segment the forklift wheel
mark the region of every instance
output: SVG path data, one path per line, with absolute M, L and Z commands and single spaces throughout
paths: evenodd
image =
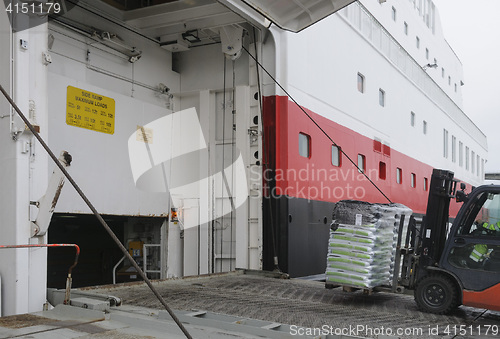
M 457 290 L 456 286 L 452 280 L 446 276 L 437 274 L 438 275 L 430 275 L 423 278 L 418 283 L 415 293 L 415 300 L 420 310 L 430 313 L 441 314 L 449 313 L 453 309 L 458 306 Z

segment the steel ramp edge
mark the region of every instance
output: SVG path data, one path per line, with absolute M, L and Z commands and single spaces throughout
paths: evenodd
M 248 338 L 261 338 L 278 339 L 296 337 L 314 339 L 368 339 L 365 337 L 329 334 L 315 335 L 292 335 L 292 325 L 259 320 L 228 315 L 200 310 L 196 311 L 174 311 L 176 315 L 183 324 L 186 324 L 189 330 L 198 329 L 204 329 L 207 333 L 220 334 L 230 334 L 237 337 Z M 174 322 L 167 311 L 161 310 L 151 310 L 146 308 L 133 306 L 123 306 L 111 309 L 110 319 L 121 322 L 127 323 L 135 327 L 140 327 L 145 326 L 149 329 L 157 327 L 159 331 L 165 326 L 165 322 Z M 383 339 L 397 339 L 397 337 L 388 337 Z
M 0 327 L 0 338 L 14 338 L 18 337 L 31 338 L 75 337 L 72 328 L 102 322 L 106 318 L 104 312 L 69 306 L 61 304 L 50 310 L 28 314 L 6 317 L 3 318 L 4 322 Z M 31 317 L 25 325 L 17 326 L 15 319 L 12 324 L 9 324 L 9 318 L 17 319 L 24 316 L 34 316 L 37 320 L 30 324 L 27 324 L 35 318 Z

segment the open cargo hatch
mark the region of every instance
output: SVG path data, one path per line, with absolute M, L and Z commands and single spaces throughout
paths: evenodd
M 356 0 L 317 0 L 313 1 L 309 0 L 242 0 L 244 2 L 269 20 L 282 29 L 294 32 L 298 32 L 332 14 L 355 1 Z

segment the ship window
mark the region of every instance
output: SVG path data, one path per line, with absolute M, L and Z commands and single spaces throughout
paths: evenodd
M 364 93 L 365 85 L 365 77 L 360 73 L 358 73 L 357 78 L 357 87 L 359 92 Z
M 392 7 L 392 17 L 393 21 L 396 21 L 397 16 L 397 12 L 395 8 L 396 7 Z
M 420 47 L 420 39 L 417 35 L 416 40 L 416 46 L 418 50 Z
M 457 92 L 457 85 L 455 82 L 454 87 L 455 92 Z
M 412 127 L 416 126 L 415 125 L 415 113 L 413 112 L 411 112 L 411 120 L 410 122 Z
M 384 162 L 379 162 L 379 178 L 382 180 L 386 180 L 386 163 Z
M 429 50 L 430 49 L 426 48 L 426 58 L 428 61 L 429 57 Z
M 390 157 L 391 155 L 391 150 L 390 145 L 386 144 L 383 144 L 382 147 L 382 152 L 384 155 L 385 156 Z
M 423 124 L 423 134 L 426 135 L 427 133 L 427 123 L 424 119 Z
M 477 155 L 477 163 L 476 161 L 477 167 L 477 175 L 480 176 L 480 157 L 481 156 Z
M 341 165 L 341 152 L 339 147 L 334 145 L 332 145 L 332 165 L 338 167 L 342 166 Z
M 408 35 L 409 27 L 407 22 L 404 22 L 404 31 L 405 35 Z
M 410 183 L 412 188 L 415 188 L 416 186 L 416 175 L 415 173 L 411 173 L 411 183 Z
M 445 129 L 443 129 L 443 156 L 444 158 L 448 158 L 448 136 L 449 134 L 447 130 Z
M 302 156 L 308 158 L 310 157 L 310 136 L 303 133 L 299 133 L 299 152 L 300 156 Z
M 456 163 L 456 137 L 454 136 L 452 136 L 452 146 L 451 144 L 452 148 L 452 162 Z
M 461 142 L 459 142 L 459 166 L 463 167 L 463 143 Z
M 471 151 L 471 173 L 475 174 L 475 152 L 473 151 Z
M 428 178 L 424 177 L 424 191 L 428 191 Z
M 465 149 L 465 166 L 466 170 L 469 170 L 469 147 L 466 146 Z
M 402 170 L 401 168 L 397 168 L 396 171 L 396 182 L 399 184 L 403 183 L 402 182 Z
M 364 155 L 360 154 L 358 154 L 358 171 L 361 173 L 365 172 L 366 168 L 366 159 Z
M 380 106 L 385 107 L 385 91 L 381 89 L 379 89 L 379 102 Z
M 448 84 L 451 85 L 451 76 L 448 76 Z

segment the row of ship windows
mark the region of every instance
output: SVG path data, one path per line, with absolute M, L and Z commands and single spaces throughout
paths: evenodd
M 465 147 L 465 169 L 477 174 L 477 176 L 480 176 L 484 167 L 484 160 L 480 159 L 479 155 L 476 156 L 475 152 L 471 151 L 471 156 L 469 162 L 469 147 Z M 360 93 L 365 93 L 365 76 L 358 72 L 357 79 L 357 88 Z M 448 131 L 444 128 L 444 149 L 443 156 L 448 159 Z M 463 147 L 463 143 L 459 141 L 459 149 L 458 154 L 459 166 L 464 167 Z M 457 159 L 456 144 L 456 137 L 452 135 L 452 162 L 456 163 Z M 386 94 L 384 90 L 380 88 L 379 91 L 379 105 L 385 108 L 386 100 Z M 410 125 L 415 128 L 416 122 L 416 115 L 414 112 L 410 112 Z M 423 120 L 422 129 L 423 134 L 427 136 L 428 126 L 427 121 Z
M 365 93 L 365 77 L 363 74 L 359 73 L 357 75 L 357 88 L 360 93 Z M 386 103 L 386 91 L 381 88 L 379 88 L 379 104 L 381 107 L 385 107 Z M 427 127 L 427 122 L 424 121 L 424 134 L 428 134 L 426 133 Z M 412 111 L 412 126 L 414 126 L 414 114 Z
M 416 115 L 414 112 L 410 112 L 410 125 L 413 127 L 415 127 L 416 123 Z M 422 130 L 424 135 L 428 134 L 427 133 L 428 128 L 428 124 L 426 120 L 423 120 L 423 125 L 422 123 L 423 130 Z
M 359 73 L 358 72 L 357 79 L 357 87 L 359 92 L 361 93 L 365 93 L 365 77 L 363 74 Z M 379 88 L 379 105 L 383 107 L 385 107 L 386 101 L 386 92 L 381 88 Z
M 437 68 L 438 66 L 436 57 L 435 59 L 434 57 L 433 64 L 427 64 L 424 68 L 424 69 L 431 68 Z M 403 27 L 405 35 L 409 36 L 409 27 L 408 23 L 404 20 Z M 397 11 L 395 7 L 392 7 L 392 18 L 396 23 L 397 15 Z M 420 49 L 421 42 L 419 36 L 416 36 L 416 45 L 417 49 Z M 428 48 L 425 48 L 425 54 L 426 60 L 430 60 L 430 52 Z M 445 78 L 446 74 L 444 67 L 441 67 L 441 74 L 443 79 Z M 451 86 L 452 82 L 451 76 L 449 74 L 448 76 L 448 85 Z M 456 92 L 458 91 L 458 87 L 457 83 L 454 83 L 454 91 Z M 460 83 L 463 84 L 462 80 Z
M 451 159 L 453 163 L 457 163 L 457 152 L 458 154 L 458 163 L 460 167 L 464 167 L 465 164 L 465 169 L 473 174 L 480 176 L 484 173 L 484 169 L 485 161 L 477 154 L 474 151 L 470 150 L 468 146 L 464 146 L 463 142 L 461 141 L 458 142 L 458 153 L 457 150 L 457 140 L 456 136 L 452 135 L 451 140 Z M 447 159 L 449 158 L 449 133 L 447 129 L 443 129 L 443 157 Z M 464 154 L 464 149 L 465 151 L 465 157 Z
M 365 77 L 363 74 L 359 73 L 357 75 L 357 88 L 360 93 L 365 93 Z M 385 107 L 386 103 L 386 91 L 381 88 L 379 88 L 379 104 L 381 107 Z M 411 111 L 411 126 L 414 127 L 415 125 L 415 113 Z M 423 124 L 423 133 L 427 135 L 427 123 L 424 119 Z
M 311 152 L 310 148 L 311 146 L 311 137 L 305 133 L 299 132 L 299 155 L 306 158 L 310 158 Z M 336 167 L 341 167 L 342 163 L 342 150 L 336 145 L 331 145 L 331 164 Z M 357 162 L 358 169 L 360 173 L 364 173 L 367 171 L 366 164 L 366 156 L 358 153 Z M 387 176 L 387 167 L 386 162 L 380 161 L 378 171 L 378 179 L 382 180 L 386 180 Z M 403 184 L 403 170 L 399 166 L 396 170 L 396 184 Z M 415 173 L 410 173 L 410 187 L 415 188 L 417 187 L 417 178 Z M 423 188 L 426 192 L 428 189 L 428 178 L 424 177 Z

